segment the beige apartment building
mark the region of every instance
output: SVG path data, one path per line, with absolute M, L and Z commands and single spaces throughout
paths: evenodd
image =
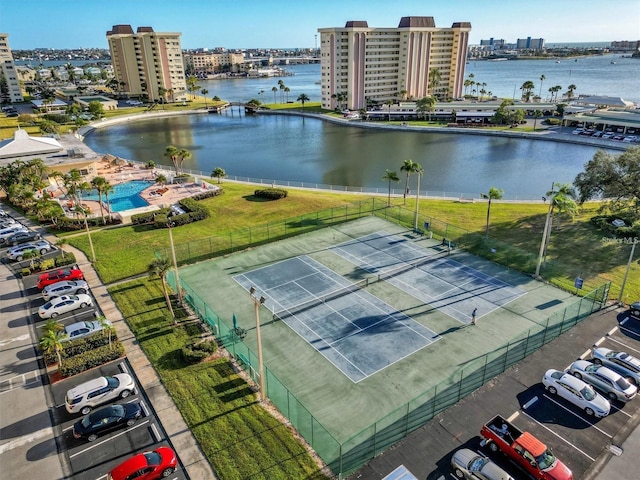
M 367 104 L 408 99 L 418 99 L 432 95 L 457 98 L 462 96 L 469 35 L 472 25 L 468 22 L 456 22 L 449 28 L 437 28 L 432 17 L 411 17 L 401 17 L 397 28 L 385 28 L 369 27 L 366 21 L 347 21 L 344 28 L 320 28 L 321 50 L 321 81 L 322 107 L 332 109 L 345 106 L 351 109 L 365 109 Z
M 240 71 L 245 62 L 244 55 L 240 53 L 200 53 L 184 54 L 185 69 L 188 66 L 192 68 L 194 73 L 207 75 L 225 71 L 232 72 L 236 72 Z
M 4 33 L 0 33 L 0 75 L 4 78 L 7 83 L 8 89 L 8 98 L 5 98 L 11 103 L 21 102 L 24 101 L 21 89 L 19 78 L 17 73 L 8 39 L 8 34 Z M 3 102 L 5 99 L 0 99 Z
M 181 33 L 166 33 L 154 32 L 151 27 L 139 27 L 135 33 L 130 25 L 115 25 L 106 35 L 110 50 L 115 77 L 119 83 L 121 93 L 129 97 L 147 97 L 150 102 L 161 99 L 160 88 L 164 88 L 168 92 L 165 96 L 168 101 L 183 101 L 187 99 L 187 88 L 180 39 Z

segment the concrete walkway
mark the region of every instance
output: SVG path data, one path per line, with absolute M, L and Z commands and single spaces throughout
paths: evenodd
M 119 339 L 124 346 L 127 357 L 134 371 L 138 381 L 145 391 L 165 431 L 185 468 L 185 472 L 189 478 L 196 480 L 216 480 L 216 476 L 174 403 L 158 377 L 157 373 L 142 350 L 119 310 L 107 291 L 107 287 L 103 285 L 94 268 L 83 252 L 69 245 L 65 245 L 64 250 L 72 252 L 88 283 L 95 299 L 105 317 L 113 323 Z M 45 239 L 55 244 L 59 239 L 55 236 L 47 234 L 45 229 L 35 224 L 24 217 L 17 215 L 13 215 L 17 220 L 42 234 Z M 29 476 L 25 478 L 35 478 L 38 476 Z M 53 470 L 41 469 L 40 472 Z M 2 412 L 7 411 L 3 405 Z M 18 291 L 22 289 L 21 284 Z

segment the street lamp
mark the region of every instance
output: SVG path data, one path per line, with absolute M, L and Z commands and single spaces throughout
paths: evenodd
M 625 288 L 630 268 L 634 256 L 636 244 L 640 243 L 638 239 L 634 237 L 630 254 L 627 264 L 620 292 L 619 299 L 619 303 L 623 305 L 624 301 L 623 295 Z
M 414 164 L 415 172 L 418 176 L 417 180 L 416 201 L 415 213 L 414 226 L 414 230 L 417 231 L 418 227 L 419 205 L 420 187 L 420 180 L 422 175 L 424 171 L 420 164 Z
M 172 255 L 173 264 L 176 278 L 176 285 L 178 297 L 178 301 L 179 305 L 182 305 L 182 291 L 179 277 L 177 261 L 172 233 L 172 222 L 169 220 L 167 224 L 169 232 L 169 236 Z
M 554 199 L 552 198 L 550 199 L 549 208 L 545 220 L 545 224 L 544 226 L 542 240 L 538 257 L 537 262 L 536 269 L 534 277 L 539 280 L 540 275 L 540 271 L 544 255 L 547 245 L 550 219 L 554 203 Z M 544 203 L 546 201 L 546 197 L 542 197 Z
M 256 288 L 252 286 L 249 291 L 250 296 L 254 303 L 254 307 L 256 326 L 256 331 L 258 350 L 258 370 L 260 390 L 260 401 L 262 402 L 266 399 L 266 394 L 264 382 L 263 367 L 263 360 L 261 336 L 259 313 L 260 306 L 264 304 L 266 300 L 263 296 L 259 298 L 255 296 Z

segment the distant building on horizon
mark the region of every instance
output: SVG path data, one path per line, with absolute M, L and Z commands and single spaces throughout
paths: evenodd
M 202 74 L 207 75 L 222 72 L 236 72 L 241 71 L 246 59 L 242 53 L 218 52 L 194 52 L 192 53 L 186 53 L 183 55 L 186 68 L 190 67 L 195 74 Z
M 115 77 L 121 87 L 121 93 L 129 97 L 146 97 L 151 102 L 164 98 L 174 101 L 183 101 L 187 99 L 187 87 L 180 40 L 181 33 L 166 33 L 154 32 L 151 27 L 139 27 L 135 33 L 130 25 L 114 25 L 112 29 L 106 33 L 110 51 Z M 168 93 L 161 95 L 161 89 Z
M 541 38 L 536 39 L 532 39 L 530 36 L 525 39 L 517 39 L 516 45 L 516 49 L 521 49 L 540 50 L 545 47 L 545 40 Z
M 13 103 L 23 102 L 24 100 L 18 76 L 15 66 L 11 49 L 9 45 L 8 34 L 4 33 L 0 33 L 0 74 L 6 81 L 8 89 L 6 96 L 3 94 L 0 102 L 4 103 L 6 101 Z
M 322 108 L 332 109 L 346 105 L 350 109 L 365 109 L 368 104 L 407 99 L 419 99 L 432 95 L 442 97 L 462 97 L 469 35 L 471 28 L 470 22 L 456 22 L 449 28 L 437 28 L 432 17 L 401 17 L 397 28 L 387 28 L 369 27 L 366 21 L 347 21 L 344 28 L 320 28 L 321 82 Z

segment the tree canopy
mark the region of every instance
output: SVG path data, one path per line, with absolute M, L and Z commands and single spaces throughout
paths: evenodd
M 632 147 L 618 155 L 613 155 L 600 149 L 585 166 L 584 171 L 577 175 L 574 181 L 574 185 L 579 192 L 578 199 L 580 203 L 593 199 L 600 198 L 605 200 L 605 206 L 612 211 L 621 211 L 630 208 L 638 215 L 640 208 L 640 147 Z

